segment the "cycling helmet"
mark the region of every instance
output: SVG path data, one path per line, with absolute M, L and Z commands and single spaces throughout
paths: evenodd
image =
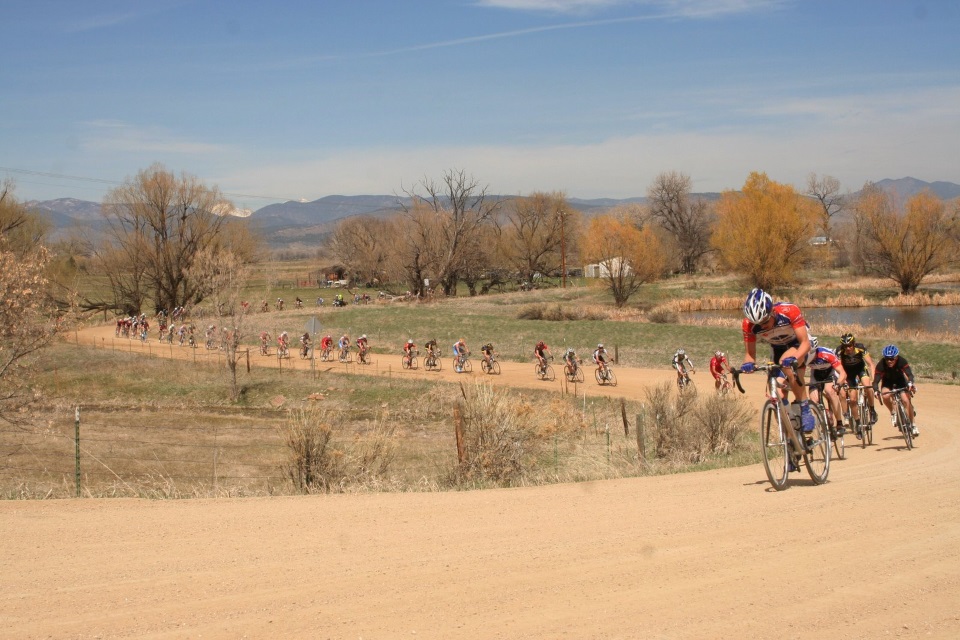
M 597 346 L 598 349 L 603 349 L 604 347 L 605 346 L 601 343 L 600 342 Z
M 407 344 L 412 344 L 414 343 L 412 339 L 408 339 Z
M 745 317 L 754 324 L 761 324 L 767 320 L 770 316 L 773 304 L 771 296 L 759 288 L 754 288 L 750 293 L 745 301 L 743 309 Z
M 810 336 L 811 351 L 815 351 L 818 349 L 819 345 L 819 341 L 817 337 L 815 336 Z
M 676 355 L 683 356 L 685 355 L 685 350 L 682 348 L 678 348 Z
M 723 357 L 723 353 L 719 350 L 717 350 L 714 355 L 718 359 Z
M 359 337 L 362 339 L 367 339 L 367 335 L 365 334 L 363 334 Z
M 855 336 L 851 333 L 847 332 L 842 335 L 840 339 L 842 346 L 849 346 L 855 344 Z
M 899 348 L 895 345 L 891 344 L 884 347 L 882 351 L 883 358 L 896 358 L 899 354 Z

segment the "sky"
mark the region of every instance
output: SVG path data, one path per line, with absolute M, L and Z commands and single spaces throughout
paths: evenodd
M 695 193 L 739 189 L 753 170 L 803 190 L 810 173 L 836 177 L 844 191 L 858 191 L 865 182 L 906 177 L 960 183 L 960 5 L 952 0 L 287 0 L 276 2 L 181 0 L 6 0 L 0 34 L 0 180 L 12 179 L 20 201 L 70 197 L 95 201 L 156 163 L 219 188 L 237 207 L 255 209 L 286 200 L 312 201 L 329 195 L 399 194 L 453 171 L 463 171 L 491 193 L 513 195 L 555 190 L 574 198 L 643 196 L 658 174 L 673 170 L 690 176 Z

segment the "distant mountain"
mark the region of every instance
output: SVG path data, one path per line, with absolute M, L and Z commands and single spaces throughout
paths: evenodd
M 299 202 L 291 201 L 266 206 L 254 212 L 250 218 L 263 228 L 272 229 L 285 227 L 312 226 L 330 222 L 341 218 L 358 215 L 389 215 L 400 210 L 398 196 L 345 196 L 333 195 L 309 202 Z
M 879 187 L 888 193 L 894 193 L 902 198 L 909 198 L 924 190 L 929 190 L 943 200 L 951 200 L 960 196 L 960 185 L 950 182 L 939 181 L 930 183 L 911 177 L 905 177 L 896 180 L 888 179 L 881 180 L 875 183 Z

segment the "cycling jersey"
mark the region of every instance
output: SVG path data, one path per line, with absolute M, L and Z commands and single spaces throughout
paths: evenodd
M 770 328 L 765 329 L 760 325 L 754 324 L 747 319 L 743 320 L 742 326 L 743 336 L 745 343 L 755 343 L 759 340 L 766 342 L 775 347 L 798 347 L 800 343 L 797 337 L 796 329 L 802 327 L 809 329 L 809 325 L 804 318 L 800 309 L 796 305 L 786 302 L 779 302 L 772 305 L 771 314 L 774 321 Z
M 866 372 L 866 360 L 869 356 L 865 346 L 860 343 L 856 343 L 853 350 L 848 352 L 846 348 L 842 345 L 835 351 L 849 377 L 861 377 Z
M 605 363 L 604 356 L 608 354 L 605 349 L 596 349 L 593 354 L 593 358 L 596 363 L 601 364 Z
M 686 355 L 682 356 L 679 356 L 675 354 L 672 360 L 673 367 L 678 369 L 683 370 L 688 366 L 692 369 L 696 369 L 695 368 L 692 362 Z
M 726 357 L 718 358 L 715 355 L 710 362 L 710 372 L 714 378 L 719 378 L 725 368 L 729 368 L 729 364 Z
M 888 389 L 905 387 L 909 383 L 914 383 L 914 375 L 906 358 L 901 355 L 892 363 L 888 363 L 885 359 L 881 359 L 876 365 L 874 377 L 874 385 Z

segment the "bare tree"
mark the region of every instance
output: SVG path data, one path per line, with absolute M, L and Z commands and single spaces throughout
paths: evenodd
M 440 184 L 426 178 L 415 187 L 403 192 L 410 198 L 411 204 L 401 204 L 411 223 L 420 226 L 419 238 L 425 242 L 418 250 L 427 258 L 424 262 L 434 264 L 436 278 L 446 295 L 454 295 L 462 275 L 468 252 L 476 247 L 474 240 L 482 226 L 489 223 L 501 204 L 498 200 L 491 200 L 475 179 L 467 176 L 463 170 L 449 170 L 444 175 Z M 415 290 L 423 292 L 422 280 Z M 432 235 L 428 239 L 423 234 L 428 230 Z M 433 220 L 425 219 L 432 216 Z
M 330 248 L 333 255 L 346 268 L 350 275 L 350 279 L 364 283 L 381 282 L 384 277 L 393 236 L 388 230 L 391 225 L 387 220 L 365 216 L 346 218 L 338 223 L 330 239 Z
M 806 195 L 816 199 L 819 204 L 820 214 L 820 225 L 822 233 L 829 241 L 832 236 L 831 222 L 834 216 L 843 211 L 846 205 L 846 197 L 840 193 L 840 182 L 836 178 L 826 175 L 819 177 L 814 172 L 808 175 Z
M 960 222 L 956 208 L 952 212 L 942 200 L 927 190 L 910 198 L 902 207 L 898 206 L 895 197 L 869 182 L 863 189 L 856 205 L 855 221 L 857 229 L 858 252 L 866 271 L 895 280 L 905 294 L 914 292 L 926 276 L 957 262 L 957 241 Z
M 512 200 L 503 210 L 500 223 L 502 250 L 507 263 L 527 281 L 532 281 L 535 273 L 558 273 L 564 258 L 569 265 L 577 252 L 577 241 L 579 237 L 580 213 L 571 208 L 563 194 L 535 192 L 529 196 Z
M 254 258 L 255 244 L 244 221 L 230 220 L 229 215 L 234 206 L 224 200 L 218 189 L 205 187 L 197 178 L 183 174 L 179 179 L 159 165 L 153 165 L 122 186 L 113 190 L 106 196 L 102 211 L 108 222 L 106 242 L 97 253 L 102 269 L 115 269 L 117 263 L 126 264 L 128 270 L 136 273 L 137 282 L 126 280 L 126 286 L 114 291 L 113 308 L 140 306 L 149 296 L 157 309 L 170 309 L 177 306 L 201 301 L 203 294 L 198 284 L 189 274 L 193 259 L 203 250 L 229 249 L 247 260 Z M 101 308 L 109 308 L 110 304 L 101 302 Z
M 691 198 L 691 179 L 688 175 L 674 171 L 659 174 L 647 191 L 651 217 L 672 236 L 681 271 L 685 273 L 695 272 L 702 257 L 711 251 L 710 240 L 710 213 L 708 205 L 702 198 Z

